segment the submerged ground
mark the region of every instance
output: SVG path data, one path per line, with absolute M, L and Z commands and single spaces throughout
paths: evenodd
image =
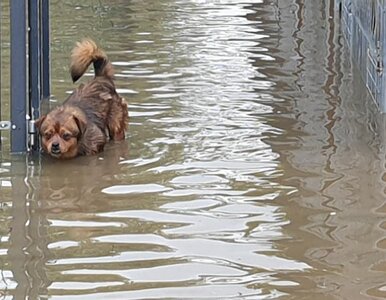
M 339 27 L 339 21 L 331 1 L 126 1 L 88 1 L 51 1 L 52 45 L 52 107 L 62 101 L 74 87 L 68 73 L 69 55 L 74 42 L 86 36 L 93 38 L 106 50 L 115 67 L 118 91 L 129 101 L 130 119 L 129 131 L 125 142 L 107 145 L 105 152 L 97 156 L 60 162 L 40 157 L 10 157 L 3 153 L 0 170 L 1 229 L 0 244 L 1 277 L 0 286 L 4 299 L 176 299 L 373 299 L 386 297 L 385 272 L 385 159 L 383 143 L 383 122 L 350 60 Z

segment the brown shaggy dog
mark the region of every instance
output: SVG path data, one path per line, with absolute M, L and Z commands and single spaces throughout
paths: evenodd
M 107 140 L 106 132 L 112 140 L 123 140 L 125 136 L 125 130 L 127 125 L 128 113 L 127 105 L 122 97 L 116 92 L 113 80 L 113 68 L 106 55 L 92 40 L 84 40 L 75 46 L 72 52 L 70 71 L 73 82 L 77 81 L 85 72 L 90 64 L 93 63 L 95 76 L 92 80 L 85 84 L 81 84 L 63 104 L 46 115 L 42 116 L 35 122 L 41 136 L 43 149 L 52 156 L 61 159 L 73 158 L 78 155 L 91 155 L 102 151 Z

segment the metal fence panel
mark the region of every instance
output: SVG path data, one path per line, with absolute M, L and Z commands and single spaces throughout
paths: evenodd
M 26 118 L 27 108 L 26 104 L 27 90 L 27 79 L 26 75 L 27 69 L 27 58 L 26 21 L 27 17 L 26 12 L 26 0 L 12 0 L 10 8 L 11 30 L 11 103 L 11 121 L 12 125 L 11 134 L 11 151 L 16 153 L 25 152 L 27 148 L 27 127 Z
M 384 67 L 386 55 L 385 51 L 386 39 L 384 27 L 385 23 L 385 5 L 384 0 L 341 0 L 340 6 L 342 18 L 342 30 L 352 54 L 353 60 L 356 64 L 363 78 L 370 93 L 383 112 L 386 112 L 386 83 L 384 73 Z

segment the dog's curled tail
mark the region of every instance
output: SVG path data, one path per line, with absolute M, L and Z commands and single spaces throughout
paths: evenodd
M 85 39 L 80 42 L 77 42 L 76 45 L 72 51 L 71 58 L 70 72 L 73 82 L 75 82 L 84 74 L 91 63 L 93 63 L 95 74 L 95 76 L 103 76 L 112 79 L 114 75 L 113 68 L 106 55 L 104 51 L 99 48 L 92 39 Z

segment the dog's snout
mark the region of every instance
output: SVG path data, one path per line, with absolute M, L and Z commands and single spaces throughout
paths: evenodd
M 55 154 L 60 152 L 60 146 L 58 142 L 54 142 L 53 144 L 52 142 L 51 151 L 52 153 L 56 153 Z

